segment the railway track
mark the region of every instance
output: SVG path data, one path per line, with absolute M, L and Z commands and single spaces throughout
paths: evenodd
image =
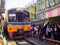
M 16 44 L 19 45 L 35 45 L 35 44 L 25 39 L 21 39 L 23 40 L 15 40 Z

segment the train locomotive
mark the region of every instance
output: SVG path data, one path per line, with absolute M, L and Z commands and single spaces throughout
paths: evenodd
M 7 37 L 10 39 L 13 39 L 16 38 L 14 39 L 19 38 L 24 38 L 25 35 L 28 34 L 31 29 L 31 28 L 30 15 L 28 11 L 26 10 L 19 9 L 13 8 L 15 9 L 10 9 L 6 11 L 6 22 L 4 28 L 6 36 Z

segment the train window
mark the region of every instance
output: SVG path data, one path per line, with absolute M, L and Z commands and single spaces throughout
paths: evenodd
M 24 10 L 23 16 L 24 14 L 24 22 L 29 22 L 30 21 L 29 17 L 30 19 L 29 12 L 25 11 Z
M 16 15 L 14 14 L 9 14 L 9 22 L 15 22 L 16 20 Z
M 23 19 L 24 17 L 22 12 L 17 12 L 16 15 L 16 20 L 19 22 L 23 22 Z

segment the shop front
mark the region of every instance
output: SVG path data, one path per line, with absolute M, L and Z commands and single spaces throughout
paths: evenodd
M 60 22 L 60 7 L 59 7 L 46 11 L 45 16 L 46 19 L 49 19 L 49 22 L 52 23 L 56 23 Z

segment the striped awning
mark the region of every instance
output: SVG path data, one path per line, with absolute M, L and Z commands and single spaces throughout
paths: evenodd
M 53 9 L 46 12 L 45 14 L 45 18 L 49 18 L 53 17 L 60 16 L 60 7 Z

